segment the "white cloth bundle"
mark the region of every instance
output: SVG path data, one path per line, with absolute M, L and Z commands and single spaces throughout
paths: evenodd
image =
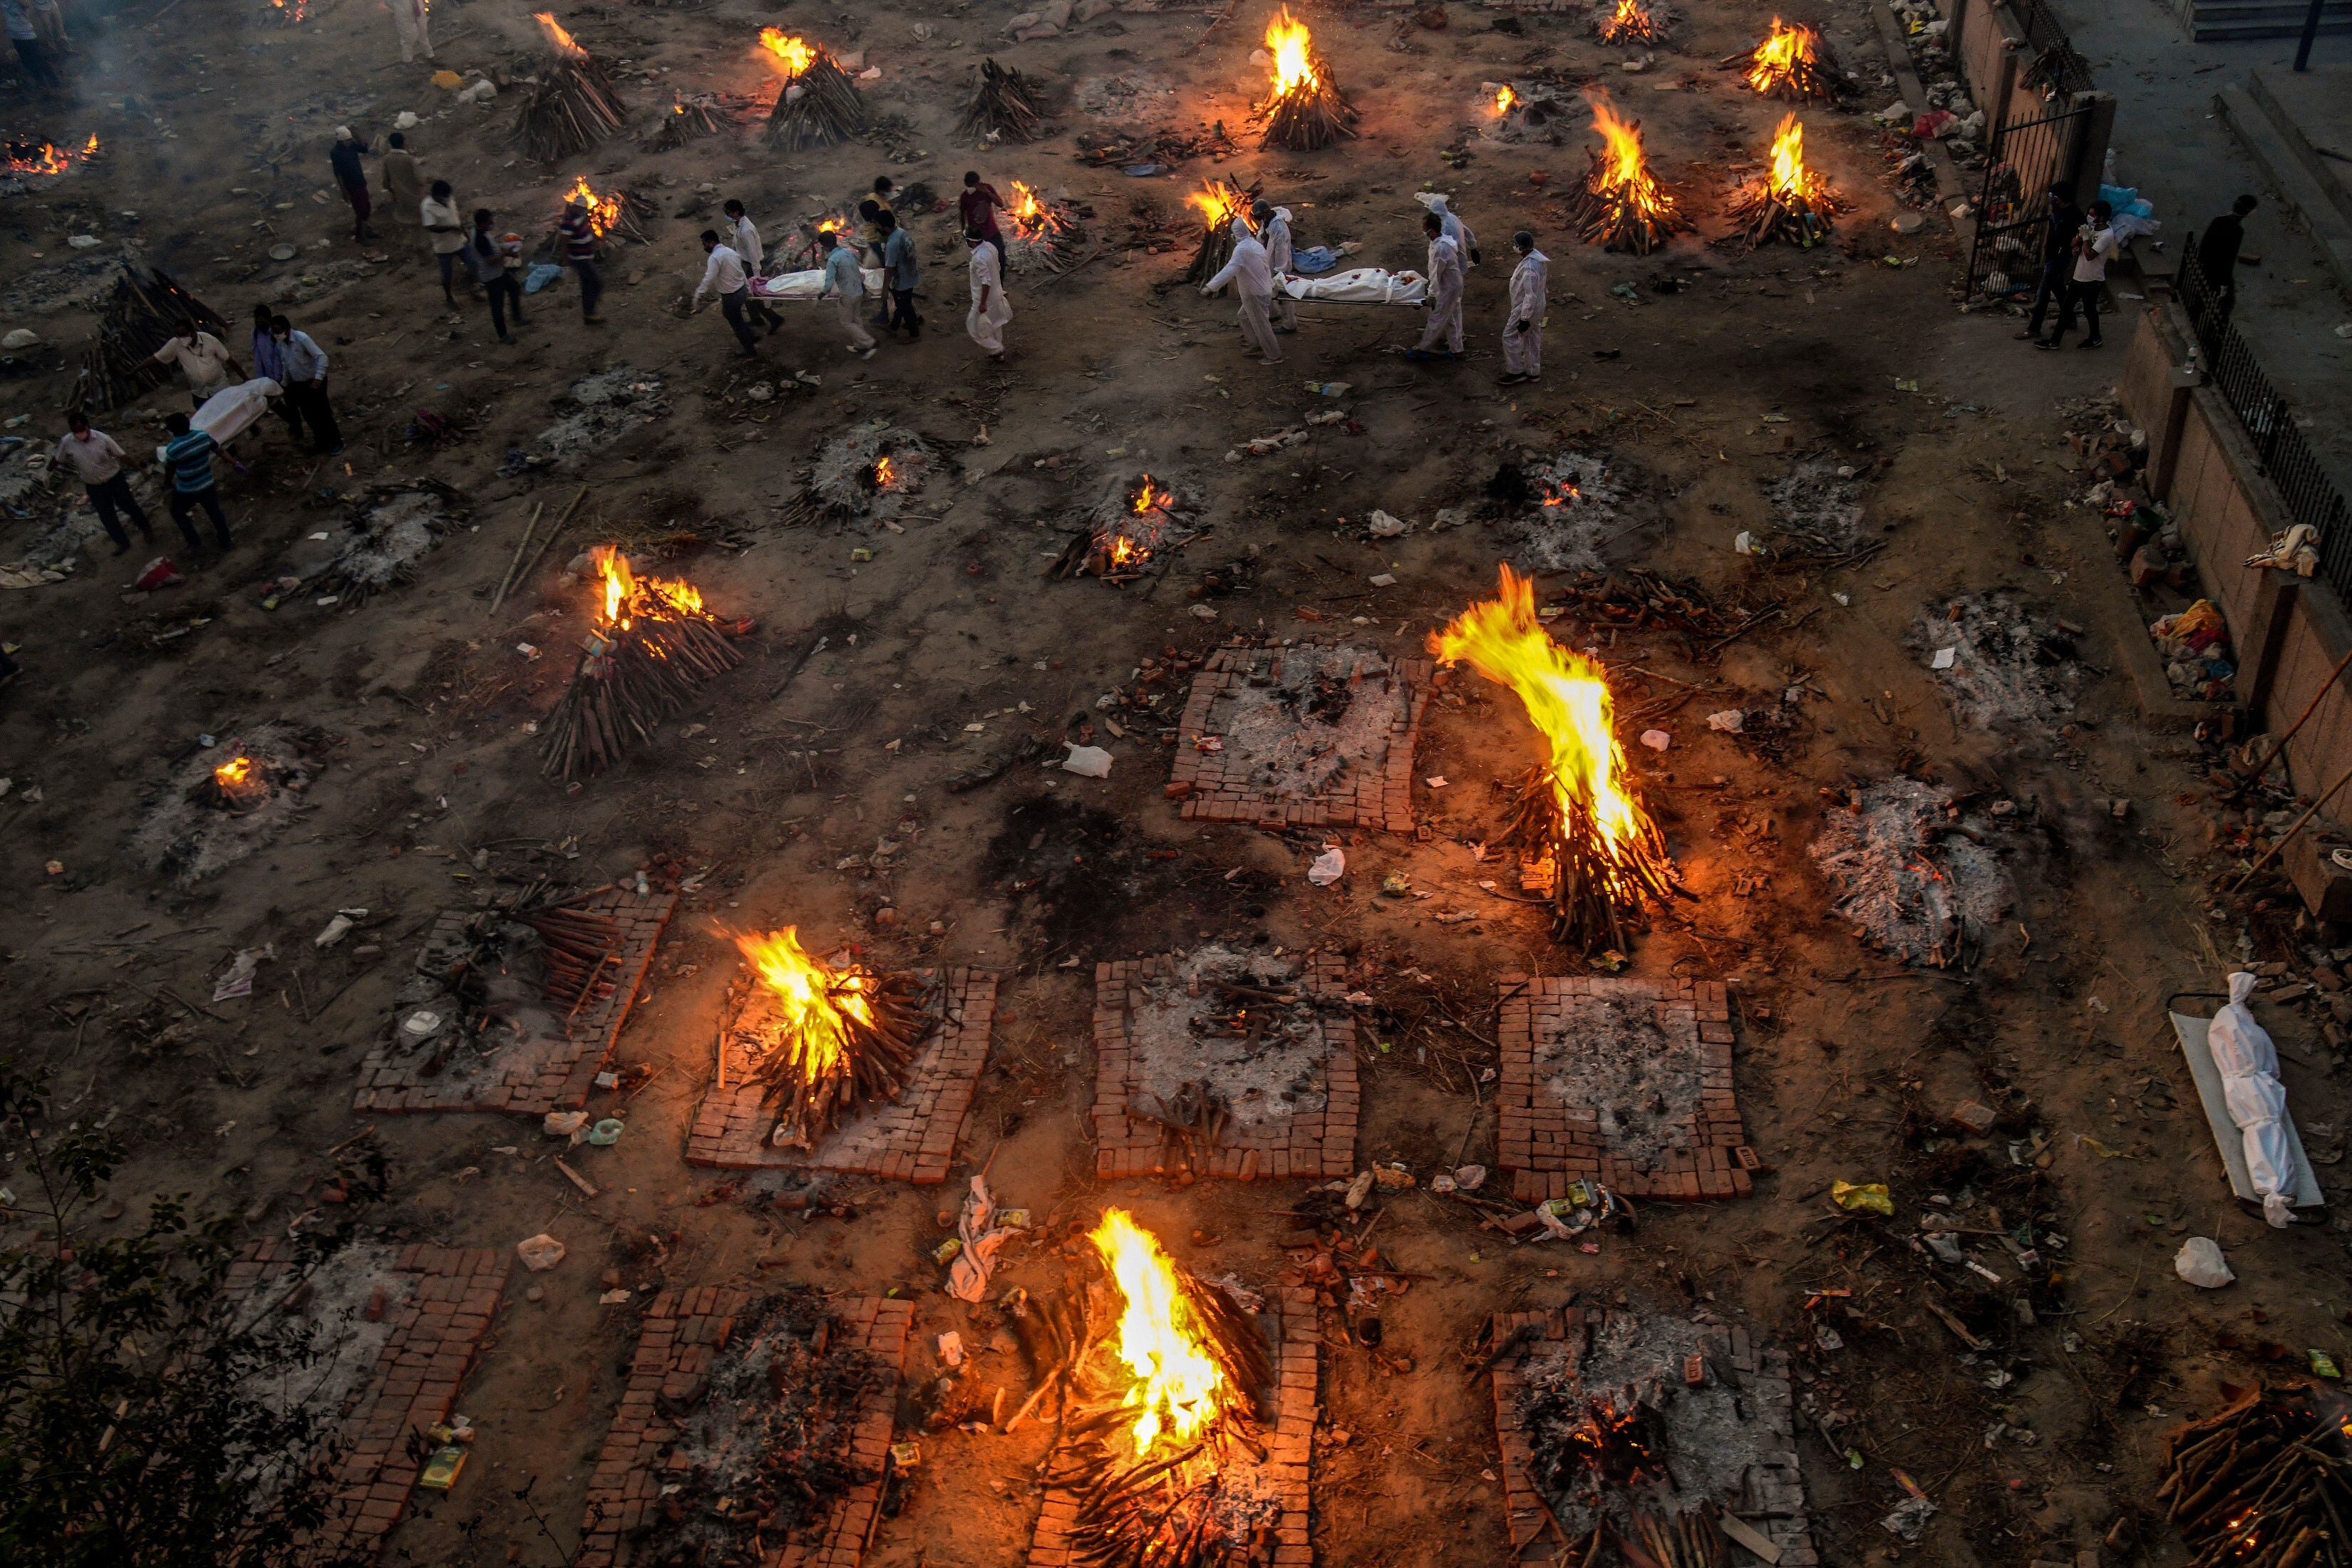
M 224 445 L 260 418 L 267 409 L 268 398 L 283 395 L 283 388 L 274 378 L 257 377 L 214 394 L 190 417 L 191 427 L 209 433 L 217 444 Z
M 2256 975 L 2241 971 L 2229 976 L 2230 1002 L 2217 1012 L 2208 1029 L 2208 1047 L 2221 1075 L 2225 1101 L 2233 1123 L 2240 1129 L 2250 1177 L 2271 1226 L 2282 1228 L 2293 1223 L 2290 1196 L 2294 1183 L 2293 1157 L 2283 1121 L 2286 1111 L 2284 1089 L 2277 1076 L 2277 1057 L 2273 1042 L 2245 1005 L 2256 985 Z
M 1428 281 L 1417 271 L 1392 272 L 1383 268 L 1364 268 L 1310 278 L 1282 275 L 1276 277 L 1276 289 L 1291 299 L 1309 301 L 1391 305 L 1419 305 L 1428 299 Z
M 824 285 L 824 271 L 819 268 L 781 274 L 772 277 L 751 279 L 749 286 L 751 297 L 765 301 L 805 302 L 819 300 Z M 860 268 L 866 292 L 868 296 L 878 295 L 884 289 L 883 270 L 878 268 Z

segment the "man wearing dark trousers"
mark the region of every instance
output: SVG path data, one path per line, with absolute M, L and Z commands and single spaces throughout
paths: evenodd
M 118 556 L 127 552 L 131 544 L 119 519 L 125 512 L 149 542 L 154 539 L 152 524 L 131 491 L 123 470 L 124 450 L 105 432 L 93 429 L 83 415 L 77 413 L 68 416 L 68 433 L 57 444 L 56 463 L 80 480 Z
M 2054 350 L 2074 325 L 2079 310 L 2084 321 L 2085 335 L 2077 347 L 2085 350 L 2097 349 L 2104 342 L 2098 310 L 2105 287 L 2106 265 L 2119 244 L 2112 226 L 2112 207 L 2107 202 L 2093 202 L 2086 220 L 2073 240 L 2074 260 L 2060 314 L 2048 339 L 2037 342 L 2037 347 Z
M 2027 326 L 2014 335 L 2020 341 L 2039 338 L 2049 309 L 2063 299 L 2074 254 L 2074 238 L 2084 224 L 2084 214 L 2074 200 L 2074 188 L 2070 181 L 2053 181 L 2047 193 L 2047 223 L 2042 246 L 2039 278 Z
M 2245 218 L 2260 205 L 2253 195 L 2242 195 L 2234 201 L 2231 213 L 2211 220 L 2199 242 L 2197 256 L 2200 271 L 2208 288 L 2209 309 L 2216 310 L 2225 320 L 2235 306 L 2234 271 L 2243 242 Z
M 331 456 L 342 450 L 338 424 L 327 396 L 328 355 L 308 334 L 294 329 L 286 315 L 273 315 L 270 334 L 285 373 L 286 397 L 310 428 L 314 452 Z
M 163 450 L 163 464 L 171 480 L 170 510 L 191 551 L 201 554 L 205 546 L 192 522 L 193 512 L 200 506 L 213 522 L 218 546 L 224 552 L 234 546 L 212 471 L 212 458 L 220 448 L 208 433 L 192 428 L 188 416 L 174 413 L 164 423 L 171 438 Z
M 914 295 L 919 282 L 919 265 L 911 236 L 900 226 L 894 212 L 884 210 L 877 220 L 884 237 L 883 259 L 884 282 L 889 306 L 883 325 L 892 332 L 904 326 L 911 342 L 919 338 L 921 320 L 914 306 Z

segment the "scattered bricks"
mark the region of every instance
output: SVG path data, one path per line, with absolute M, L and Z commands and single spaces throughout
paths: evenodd
M 1982 1136 L 1990 1132 L 1997 1121 L 1997 1113 L 1990 1108 L 1974 1100 L 1961 1102 L 1950 1114 L 1950 1121 L 1958 1127 L 1973 1135 Z
M 1257 763 L 1238 751 L 1225 731 L 1241 692 L 1276 680 L 1281 661 L 1331 657 L 1349 650 L 1309 647 L 1283 650 L 1235 647 L 1216 651 L 1206 660 L 1187 699 L 1176 740 L 1176 762 L 1166 796 L 1181 801 L 1181 815 L 1186 820 L 1247 823 L 1267 827 L 1358 826 L 1406 834 L 1413 830 L 1410 782 L 1433 667 L 1426 658 L 1399 658 L 1389 662 L 1390 677 L 1402 700 L 1381 753 L 1336 771 L 1317 794 L 1300 797 L 1244 782 Z M 1379 700 L 1387 689 L 1366 691 L 1378 679 L 1359 674 L 1353 678 L 1351 701 Z M 1202 752 L 1199 742 L 1212 737 L 1226 742 L 1223 750 Z

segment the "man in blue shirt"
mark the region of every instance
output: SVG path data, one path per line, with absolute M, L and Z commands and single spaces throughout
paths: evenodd
M 912 237 L 899 226 L 895 213 L 886 209 L 880 213 L 877 222 L 884 236 L 883 258 L 884 283 L 888 294 L 889 309 L 884 326 L 894 332 L 903 324 L 911 342 L 919 338 L 921 319 L 913 303 L 914 293 L 919 282 L 919 268 Z
M 327 395 L 328 356 L 308 334 L 293 329 L 288 317 L 278 314 L 273 316 L 270 336 L 283 363 L 287 399 L 310 426 L 314 451 L 324 456 L 342 451 L 339 427 Z
M 849 340 L 848 352 L 870 359 L 877 350 L 877 341 L 866 331 L 860 318 L 865 286 L 858 254 L 841 231 L 826 231 L 832 246 L 825 258 L 823 295 L 835 300 L 840 322 Z
M 267 302 L 255 306 L 251 342 L 255 375 L 277 382 L 282 394 L 270 401 L 270 408 L 286 425 L 290 438 L 299 441 L 303 435 L 301 417 L 293 400 L 283 394 L 287 379 L 283 357 L 269 330 L 276 312 Z
M 212 458 L 220 448 L 208 433 L 192 428 L 188 416 L 175 413 L 166 417 L 165 427 L 171 437 L 162 458 L 171 481 L 170 511 L 193 552 L 203 552 L 203 543 L 191 521 L 194 510 L 200 505 L 213 522 L 218 546 L 225 553 L 234 543 L 220 503 L 212 469 Z

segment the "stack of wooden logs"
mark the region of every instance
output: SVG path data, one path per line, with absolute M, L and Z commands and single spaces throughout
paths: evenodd
M 1205 285 L 1231 258 L 1237 241 L 1233 232 L 1234 220 L 1246 216 L 1257 199 L 1262 186 L 1255 184 L 1245 189 L 1227 176 L 1221 175 L 1204 184 L 1202 196 L 1213 195 L 1221 207 L 1221 216 L 1205 222 L 1199 246 L 1184 280 L 1194 285 Z
M 1000 137 L 1024 142 L 1034 140 L 1043 129 L 1045 116 L 1026 79 L 1018 68 L 1002 67 L 991 57 L 978 68 L 979 85 L 958 126 L 958 135 L 980 138 Z
M 708 97 L 697 96 L 691 99 L 682 98 L 675 99 L 672 112 L 663 117 L 660 125 L 645 144 L 651 151 L 673 150 L 692 142 L 719 133 L 727 125 L 717 105 Z
M 593 58 L 583 52 L 562 56 L 525 98 L 516 121 L 515 135 L 527 158 L 550 164 L 588 150 L 621 129 L 627 106 L 614 85 Z
M 843 142 L 865 130 L 867 122 L 861 96 L 850 76 L 829 50 L 816 44 L 810 65 L 784 82 L 772 110 L 766 134 L 771 144 L 787 151 L 800 151 Z
M 543 726 L 542 773 L 567 781 L 593 775 L 639 743 L 649 741 L 658 724 L 694 700 L 701 685 L 740 664 L 741 657 L 730 643 L 718 618 L 701 609 L 685 607 L 655 586 L 640 583 L 618 620 L 600 625 L 584 648 L 572 683 Z
M 152 360 L 156 352 L 192 323 L 226 342 L 229 329 L 219 316 L 159 268 L 152 268 L 144 279 L 127 268 L 108 296 L 98 333 L 85 352 L 83 363 L 68 402 L 68 412 L 98 413 L 132 403 L 165 380 L 173 373 Z
M 2178 1427 L 2168 1436 L 2165 1479 L 2157 1494 L 2193 1553 L 2192 1568 L 2345 1568 L 2351 1563 L 2352 1467 L 2345 1427 L 2352 1419 L 2352 1404 L 2309 1384 L 2252 1389 L 2215 1415 Z
M 1265 122 L 1259 145 L 1295 151 L 1317 151 L 1357 135 L 1358 112 L 1332 83 L 1328 67 L 1318 56 L 1314 60 L 1311 79 L 1287 91 L 1277 92 L 1257 110 Z
M 541 989 L 550 1002 L 564 1007 L 568 1020 L 584 1006 L 613 994 L 623 943 L 619 925 L 608 916 L 559 902 L 520 913 L 517 919 L 540 935 L 545 975 Z
M 1586 956 L 1630 951 L 1632 935 L 1645 928 L 1647 908 L 1685 893 L 1655 827 L 1646 823 L 1639 837 L 1612 850 L 1603 837 L 1587 802 L 1570 801 L 1563 808 L 1548 763 L 1532 767 L 1518 785 L 1513 816 L 1501 841 L 1517 846 L 1528 859 L 1549 871 L 1553 935 L 1563 946 Z
M 895 1100 L 905 1089 L 918 1049 L 931 1027 L 925 985 L 910 974 L 879 975 L 855 966 L 834 973 L 830 1003 L 845 1047 L 823 1063 L 798 1040 L 778 1039 L 753 1072 L 780 1100 L 779 1116 L 770 1137 L 773 1146 L 812 1149 L 856 1108 Z

